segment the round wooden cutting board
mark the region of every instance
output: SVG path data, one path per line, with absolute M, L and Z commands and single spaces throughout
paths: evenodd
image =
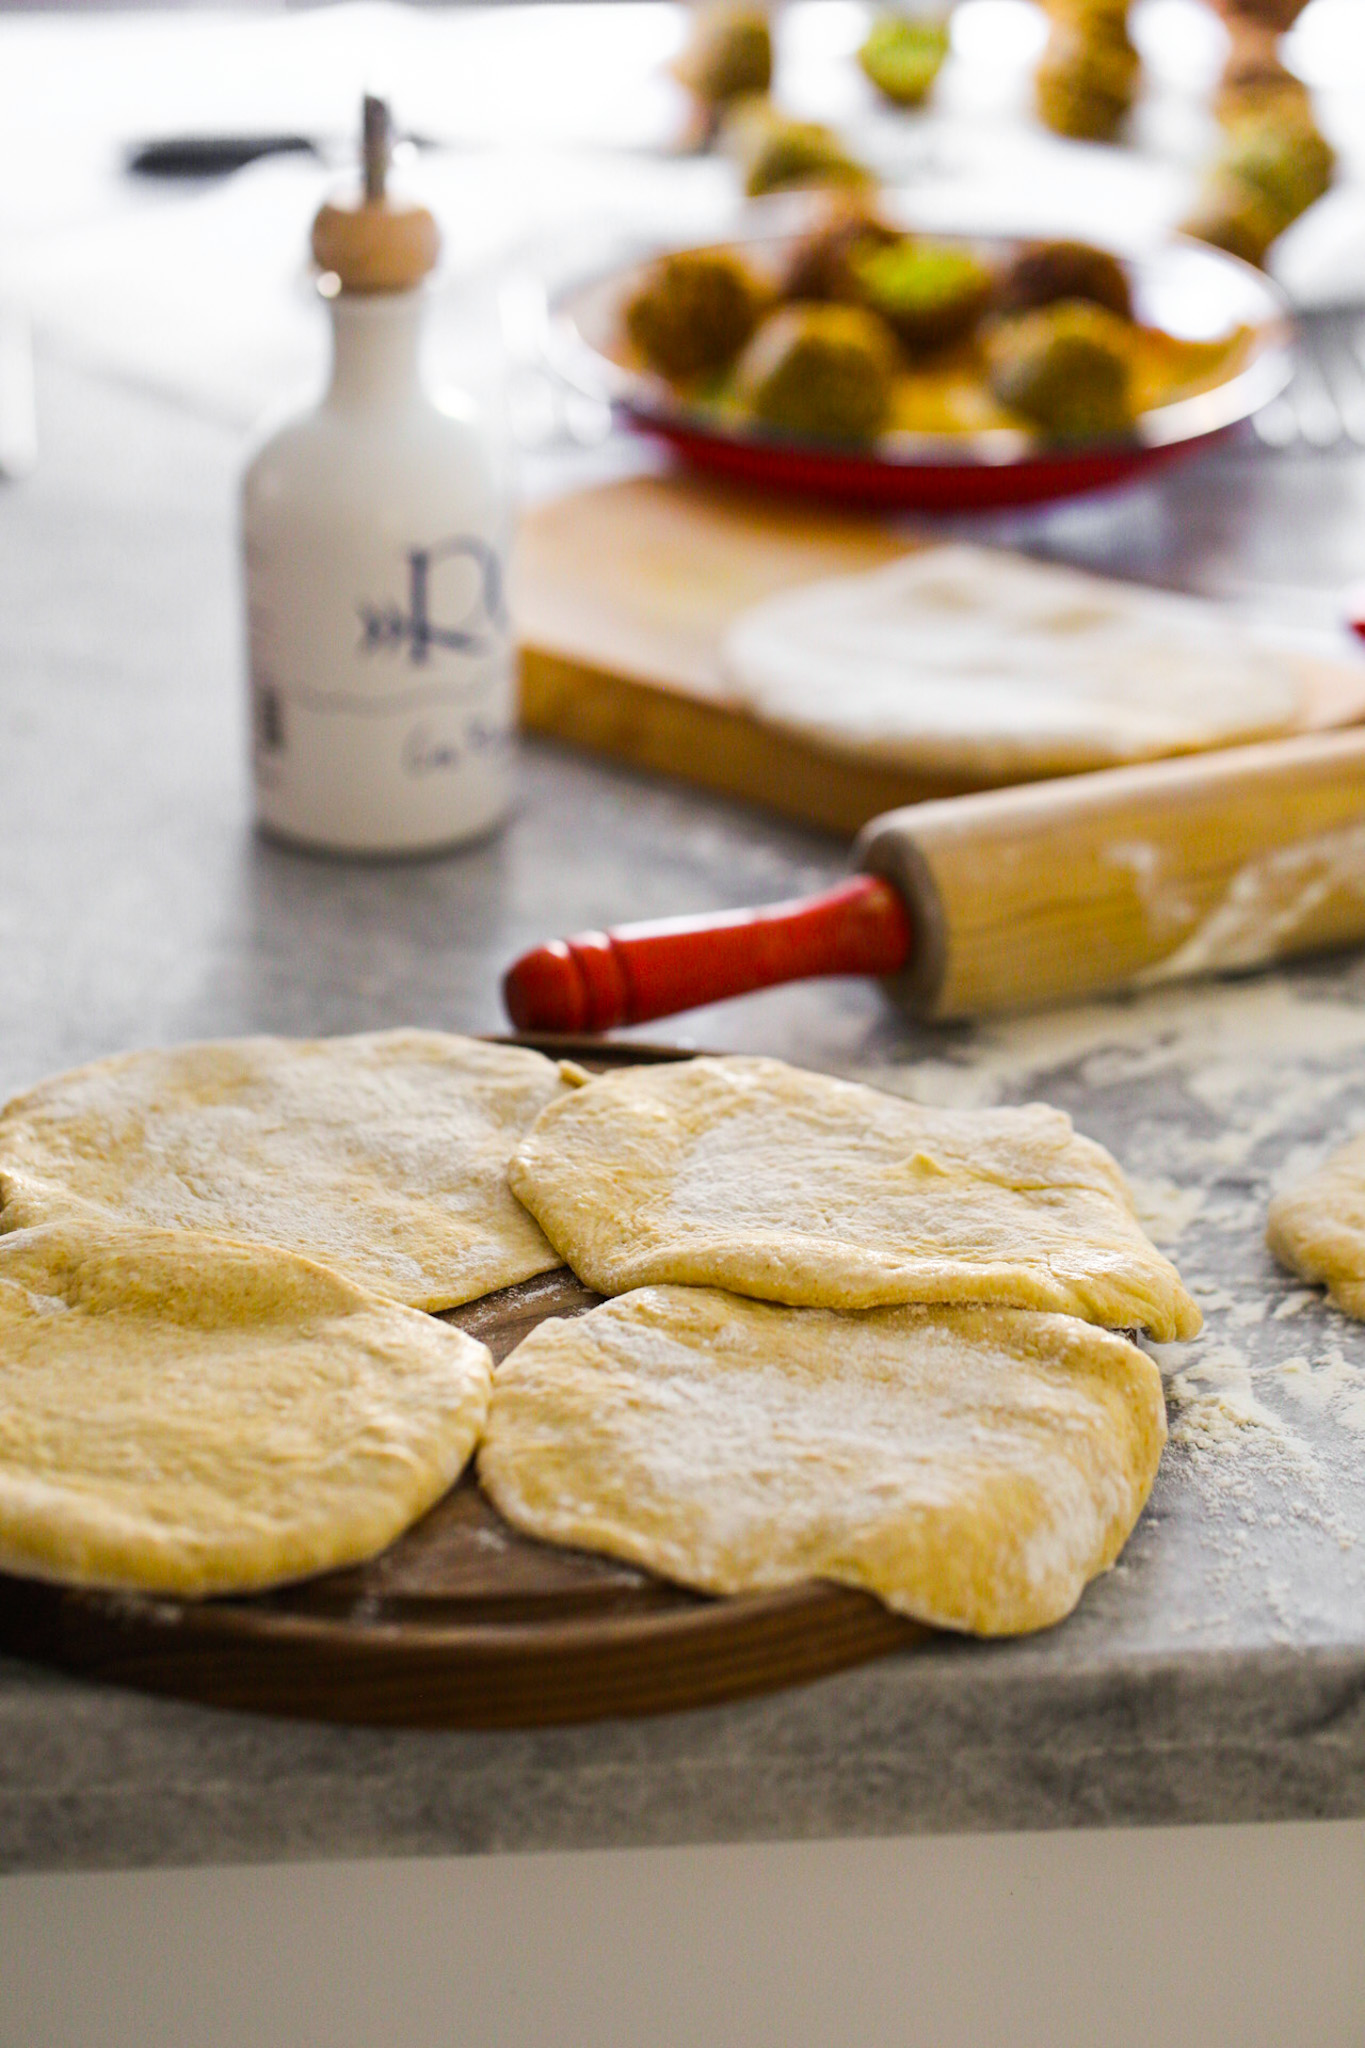
M 332 1721 L 436 1727 L 532 1726 L 667 1711 L 717 1702 L 809 1680 L 928 1635 L 858 1591 L 817 1582 L 769 1595 L 720 1599 L 699 1596 L 611 1558 L 545 1545 L 516 1533 L 484 1498 L 471 1471 L 422 1520 L 371 1562 L 251 1597 L 193 1601 L 73 1589 L 0 1575 L 0 1648 L 100 1679 L 222 1706 Z M 448 1312 L 445 1318 L 487 1343 L 497 1363 L 543 1319 L 581 1314 L 600 1300 L 563 1268 Z M 595 1069 L 690 1056 L 671 1048 L 529 1037 L 521 1040 Z

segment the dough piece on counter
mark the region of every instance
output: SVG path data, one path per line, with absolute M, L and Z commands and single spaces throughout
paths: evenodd
M 724 668 L 737 700 L 761 719 L 827 747 L 869 761 L 978 781 L 1013 781 L 1207 749 L 1283 733 L 1298 724 L 1314 664 L 1310 657 L 1261 642 L 1202 601 L 976 547 L 953 545 L 923 550 L 869 573 L 820 581 L 770 598 L 738 618 L 723 642 Z
M 1045 1626 L 1068 1614 L 1088 1580 L 1114 1562 L 1150 1491 L 1166 1434 L 1161 1378 L 1153 1362 L 1126 1340 L 1071 1318 L 996 1308 L 891 1308 L 855 1314 L 757 1304 L 714 1289 L 658 1287 L 622 1296 L 577 1319 L 544 1322 L 499 1369 L 478 1468 L 485 1491 L 514 1526 L 547 1541 L 606 1551 L 703 1591 L 733 1595 L 825 1578 L 868 1589 L 893 1609 L 938 1626 L 997 1636 Z
M 619 1070 L 591 1081 L 544 1111 L 513 1157 L 509 1181 L 582 1281 L 606 1295 L 660 1282 L 718 1286 L 775 1302 L 852 1309 L 907 1302 L 990 1302 L 1065 1313 L 1114 1327 L 1146 1327 L 1160 1342 L 1194 1335 L 1202 1319 L 1173 1266 L 1145 1238 L 1118 1165 L 1102 1147 L 1075 1133 L 1066 1114 L 1044 1106 L 954 1111 L 927 1108 L 874 1089 L 763 1059 L 733 1057 Z
M 1274 1256 L 1310 1284 L 1325 1284 L 1333 1301 L 1347 1314 L 1365 1321 L 1365 1139 L 1362 1135 L 1338 1150 L 1295 1186 L 1272 1200 L 1268 1214 L 1267 1241 Z
M 482 1431 L 491 1383 L 491 1356 L 475 1339 L 286 1252 L 185 1232 L 91 1231 L 84 1220 L 46 1225 L 0 1238 L 0 1569 L 69 1583 L 199 1596 L 260 1588 L 362 1560 L 383 1549 L 453 1485 Z
M 399 1030 L 331 1039 L 251 1038 L 128 1053 L 50 1079 L 10 1102 L 0 1114 L 0 1231 L 21 1228 L 63 1216 L 199 1231 L 292 1249 L 395 1299 L 432 1311 L 457 1305 L 556 1267 L 560 1260 L 505 1186 L 510 1152 L 541 1109 L 565 1089 L 554 1063 L 533 1051 L 427 1031 Z

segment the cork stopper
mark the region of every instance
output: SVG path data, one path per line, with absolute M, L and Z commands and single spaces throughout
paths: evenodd
M 391 152 L 391 121 L 385 101 L 367 95 L 363 103 L 363 190 L 353 199 L 324 202 L 312 226 L 312 253 L 321 271 L 335 275 L 343 292 L 360 294 L 394 292 L 414 289 L 436 265 L 441 242 L 435 220 L 426 208 L 395 199 L 386 190 Z

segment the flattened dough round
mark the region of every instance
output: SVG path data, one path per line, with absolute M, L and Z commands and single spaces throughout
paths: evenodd
M 1116 1559 L 1151 1489 L 1166 1432 L 1159 1371 L 1133 1344 L 1071 1318 L 994 1308 L 893 1308 L 856 1315 L 751 1302 L 717 1290 L 659 1287 L 625 1295 L 574 1320 L 545 1322 L 499 1368 L 479 1468 L 482 1485 L 508 1521 L 539 1538 L 609 1552 L 706 1592 L 735 1594 L 827 1578 L 870 1590 L 892 1608 L 934 1625 L 996 1636 L 1047 1626 L 1072 1610 L 1086 1582 Z
M 1299 723 L 1313 664 L 1309 657 L 1251 637 L 1213 607 L 1196 600 L 991 550 L 955 545 L 916 552 L 881 569 L 803 586 L 754 606 L 731 627 L 722 648 L 726 674 L 739 702 L 765 720 L 827 747 L 875 762 L 976 780 L 1014 780 L 1206 749 L 1280 734 Z
M 564 1089 L 555 1065 L 536 1052 L 427 1031 L 400 1030 L 317 1041 L 262 1037 L 128 1053 L 52 1078 L 11 1101 L 0 1115 L 0 1229 L 18 1229 L 64 1216 L 200 1231 L 291 1249 L 411 1306 L 438 1311 L 554 1268 L 559 1259 L 505 1185 L 509 1153 L 540 1110 Z
M 1309 1283 L 1326 1285 L 1333 1301 L 1347 1314 L 1365 1320 L 1365 1139 L 1364 1135 L 1342 1147 L 1293 1188 L 1273 1199 L 1268 1210 L 1267 1242 L 1275 1257 Z
M 484 1425 L 491 1379 L 490 1354 L 471 1337 L 288 1253 L 181 1232 L 113 1231 L 92 1236 L 84 1223 L 56 1223 L 0 1238 L 0 1569 L 77 1584 L 199 1595 L 251 1590 L 362 1560 L 380 1551 L 441 1496 L 462 1470 Z
M 1041 1105 L 973 1111 L 942 1111 L 772 1060 L 734 1057 L 619 1070 L 562 1097 L 543 1112 L 511 1161 L 510 1184 L 585 1284 L 606 1295 L 653 1283 L 707 1284 L 782 1303 L 850 1309 L 909 1302 L 991 1302 L 1071 1314 L 1112 1327 L 1146 1327 L 1160 1342 L 1194 1335 L 1202 1320 L 1173 1266 L 1147 1241 L 1116 1163 L 1102 1147 L 1075 1133 L 1066 1114 Z

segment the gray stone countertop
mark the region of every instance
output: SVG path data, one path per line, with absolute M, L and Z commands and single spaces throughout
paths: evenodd
M 1115 1151 L 1135 1180 L 1154 1233 L 1175 1252 L 1209 1319 L 1198 1344 L 1163 1352 L 1173 1434 L 1152 1502 L 1122 1560 L 1056 1631 L 1007 1645 L 941 1640 L 814 1685 L 741 1705 L 651 1720 L 512 1734 L 374 1732 L 220 1713 L 92 1685 L 0 1658 L 0 1868 L 11 1870 L 959 1830 L 1365 1814 L 1365 1334 L 1275 1271 L 1260 1241 L 1266 1192 L 1365 1122 L 1365 965 L 1349 962 L 947 1034 L 911 1030 L 869 985 L 811 984 L 699 1013 L 653 1035 L 783 1055 L 945 1102 L 1051 1098 Z M 0 1091 L 116 1048 L 224 1033 L 349 1031 L 406 1022 L 474 1030 L 498 1028 L 497 970 L 533 938 L 589 924 L 776 897 L 824 884 L 846 858 L 838 843 L 543 746 L 526 749 L 520 812 L 503 837 L 430 864 L 356 865 L 310 859 L 258 842 L 248 825 L 233 544 L 234 437 L 160 402 L 48 363 L 41 386 L 45 461 L 34 479 L 0 495 Z M 1290 459 L 1235 445 L 1152 485 L 1068 508 L 979 522 L 974 531 L 1090 564 L 1239 600 L 1300 626 L 1330 623 L 1336 591 L 1365 568 L 1365 462 L 1356 457 Z

